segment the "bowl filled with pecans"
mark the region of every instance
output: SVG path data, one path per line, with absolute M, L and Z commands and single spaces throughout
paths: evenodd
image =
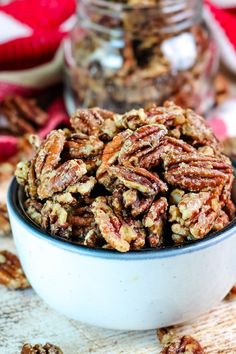
M 169 101 L 160 107 L 153 105 L 145 109 L 132 110 L 124 114 L 118 114 L 98 108 L 78 109 L 71 119 L 71 128 L 53 130 L 43 142 L 33 136 L 31 140 L 35 149 L 35 156 L 29 161 L 23 161 L 18 164 L 8 195 L 8 207 L 13 234 L 24 270 L 35 291 L 52 307 L 72 318 L 95 325 L 110 328 L 128 330 L 142 330 L 172 325 L 191 319 L 213 307 L 226 295 L 236 281 L 235 233 L 234 176 L 232 163 L 222 152 L 222 148 L 203 118 L 190 109 L 183 109 Z

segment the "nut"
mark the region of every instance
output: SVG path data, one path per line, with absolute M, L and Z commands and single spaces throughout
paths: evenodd
M 5 250 L 1 251 L 0 252 L 0 284 L 4 284 L 7 288 L 12 289 L 24 289 L 29 287 L 30 286 L 28 281 L 24 274 L 23 269 L 22 271 L 21 265 L 17 256 L 10 252 Z
M 28 343 L 27 343 L 25 344 L 24 344 L 21 350 L 21 354 L 63 354 L 62 350 L 57 346 L 49 343 L 47 343 L 44 345 L 38 344 L 32 345 Z
M 148 229 L 149 234 L 148 236 L 148 240 L 150 247 L 155 247 L 159 246 L 162 242 L 162 238 L 164 230 L 164 224 L 166 220 L 167 216 L 166 214 L 168 206 L 168 203 L 166 198 L 162 197 L 161 198 L 154 202 L 153 203 L 150 208 L 146 215 L 144 217 L 142 222 L 144 226 Z
M 11 229 L 10 226 L 9 218 L 8 217 L 7 208 L 5 204 L 1 203 L 0 204 L 0 236 L 4 236 L 9 234 Z
M 171 343 L 164 347 L 160 354 L 203 354 L 205 353 L 199 342 L 192 337 L 190 336 L 185 335 L 185 336 L 176 339 Z

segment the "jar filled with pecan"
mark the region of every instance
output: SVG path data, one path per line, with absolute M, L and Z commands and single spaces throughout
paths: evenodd
M 78 21 L 64 47 L 67 90 L 67 98 L 71 101 L 72 96 L 76 106 L 88 107 L 97 106 L 121 112 L 142 106 L 146 106 L 153 102 L 160 105 L 167 99 L 171 99 L 182 106 L 190 107 L 202 113 L 209 109 L 214 101 L 214 92 L 212 82 L 218 66 L 218 54 L 215 43 L 203 19 L 202 0 L 197 0 L 80 0 L 78 8 Z

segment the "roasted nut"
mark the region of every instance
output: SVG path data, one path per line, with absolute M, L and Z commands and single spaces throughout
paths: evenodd
M 76 185 L 81 178 L 81 177 L 85 175 L 87 171 L 86 166 L 82 160 L 68 160 L 59 167 L 55 171 L 45 174 L 41 178 L 41 182 L 37 190 L 38 195 L 40 199 L 50 198 L 54 193 L 62 192 L 60 191 L 67 190 L 69 193 L 75 184 Z
M 71 124 L 75 131 L 80 133 L 81 132 L 90 136 L 97 136 L 103 140 L 105 135 L 105 140 L 109 140 L 115 135 L 116 131 L 116 127 L 114 121 L 114 113 L 109 111 L 98 108 L 93 108 L 91 109 L 78 109 L 75 114 L 71 118 Z
M 216 157 L 208 156 L 197 153 L 182 154 L 178 154 L 167 153 L 164 158 L 164 165 L 166 170 L 165 175 L 165 180 L 172 185 L 177 186 L 185 190 L 194 191 L 200 191 L 206 188 L 215 188 L 226 183 L 230 175 L 232 175 L 232 166 L 226 162 L 222 158 Z
M 0 251 L 0 284 L 4 284 L 7 288 L 12 289 L 24 289 L 29 287 L 30 286 L 28 281 L 25 276 L 17 256 L 12 253 L 8 251 Z
M 193 146 L 198 145 L 202 146 L 207 145 L 209 145 L 216 150 L 221 150 L 219 143 L 213 133 L 213 132 L 204 119 L 193 111 L 188 109 L 186 111 L 186 116 L 185 114 L 186 119 L 185 123 L 182 126 L 182 134 L 192 140 L 192 142 Z
M 98 197 L 92 205 L 92 211 L 99 229 L 106 242 L 113 248 L 121 252 L 126 252 L 130 250 L 130 244 L 136 242 L 140 245 L 140 239 L 143 240 L 144 236 L 144 231 L 137 229 L 137 225 L 136 222 L 133 224 L 129 219 L 129 223 L 124 220 L 121 216 L 117 216 L 109 205 L 106 197 Z M 140 246 L 140 247 L 144 246 L 142 241 Z
M 35 199 L 30 199 L 30 198 L 26 200 L 24 204 L 26 211 L 29 216 L 36 224 L 41 225 L 42 221 L 41 211 L 43 206 L 39 201 Z
M 236 300 L 236 286 L 235 284 L 225 298 L 225 300 L 229 301 Z
M 1 105 L 0 113 L 2 117 L 6 117 L 6 129 L 12 134 L 19 136 L 23 134 L 32 133 L 36 132 L 37 129 L 45 124 L 48 118 L 47 113 L 40 109 L 37 105 L 35 101 L 31 99 L 27 99 L 16 95 L 14 96 L 9 96 L 4 99 Z
M 161 138 L 165 136 L 168 132 L 164 126 L 158 125 L 149 125 L 143 126 L 139 128 L 130 136 L 126 139 L 119 153 L 119 163 L 122 165 L 130 164 L 135 166 L 139 166 L 148 169 L 150 168 L 149 164 L 143 163 L 143 159 L 146 163 L 145 157 L 153 152 L 157 146 L 159 146 Z M 150 165 L 153 166 L 153 163 Z
M 159 246 L 162 242 L 162 238 L 164 230 L 164 224 L 166 220 L 167 216 L 166 214 L 168 206 L 168 203 L 166 198 L 162 197 L 161 198 L 154 202 L 151 206 L 149 210 L 142 220 L 143 224 L 148 230 L 149 231 L 148 240 L 150 247 L 155 247 Z
M 199 342 L 190 336 L 184 336 L 175 340 L 170 344 L 164 347 L 160 354 L 203 354 L 205 353 Z
M 197 193 L 189 193 L 183 194 L 183 191 L 175 190 L 171 193 L 170 200 L 176 204 L 169 207 L 169 221 L 173 223 L 171 228 L 173 233 L 172 237 L 175 242 L 179 243 L 184 242 L 185 239 L 198 239 L 203 237 L 212 230 L 224 225 L 217 217 L 220 213 L 221 208 L 219 200 L 219 196 L 213 194 L 212 192 L 208 191 Z
M 0 236 L 4 236 L 9 234 L 10 232 L 10 224 L 6 205 L 2 203 L 0 203 Z
M 110 166 L 117 164 L 119 153 L 122 146 L 124 142 L 132 133 L 132 131 L 128 130 L 125 131 L 120 133 L 115 136 L 111 142 L 107 143 L 103 151 L 102 160 L 102 162 L 100 166 L 97 170 L 96 176 L 99 182 L 109 189 L 111 183 L 111 179 L 107 171 Z
M 21 352 L 21 354 L 63 354 L 62 350 L 59 347 L 49 343 L 47 343 L 44 345 L 39 344 L 33 345 L 27 343 L 23 345 Z
M 62 237 L 67 238 L 71 235 L 72 231 L 72 225 L 69 224 L 68 219 L 68 214 L 69 212 L 67 207 L 62 205 L 58 203 L 53 203 L 52 201 L 48 200 L 47 200 L 43 207 L 41 211 L 41 224 L 43 228 L 48 229 L 49 229 L 52 234 L 54 235 L 58 235 Z
M 169 345 L 174 339 L 176 335 L 174 327 L 165 327 L 167 328 L 163 328 L 157 329 L 157 336 L 159 340 L 162 345 Z
M 110 167 L 108 170 L 109 175 L 113 177 L 117 177 L 119 181 L 123 184 L 128 188 L 135 189 L 144 194 L 148 196 L 153 196 L 160 192 L 164 192 L 167 191 L 167 185 L 155 174 L 150 172 L 145 169 L 137 167 L 132 168 L 119 166 L 114 167 Z

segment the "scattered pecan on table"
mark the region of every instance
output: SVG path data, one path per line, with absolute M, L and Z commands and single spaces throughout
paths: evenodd
M 176 336 L 175 327 L 173 326 L 169 326 L 171 327 L 165 327 L 157 329 L 156 333 L 159 340 L 162 345 L 168 345 L 173 341 Z
M 21 265 L 17 256 L 10 252 L 5 250 L 1 251 L 0 252 L 0 284 L 5 285 L 7 288 L 12 289 L 24 289 L 29 287 L 30 285 L 21 267 Z
M 53 130 L 41 144 L 37 144 L 34 157 L 29 161 L 25 161 L 18 164 L 16 175 L 19 184 L 23 186 L 27 197 L 25 204 L 26 211 L 33 221 L 55 235 L 86 246 L 117 250 L 123 252 L 151 247 L 156 248 L 202 239 L 210 233 L 224 228 L 235 216 L 235 206 L 231 199 L 231 193 L 234 176 L 231 162 L 222 152 L 222 147 L 203 118 L 191 110 L 182 108 L 170 102 L 166 102 L 161 108 L 153 105 L 146 109 L 132 110 L 122 115 L 97 108 L 89 109 L 79 109 L 71 118 L 71 129 Z
M 13 96 L 7 96 L 3 101 L 0 108 L 0 115 L 1 119 L 0 128 L 0 132 L 9 133 L 18 136 L 29 133 L 35 133 L 39 127 L 43 126 L 46 122 L 48 118 L 47 113 L 38 107 L 35 100 L 31 99 L 27 99 L 20 96 L 15 95 Z
M 33 345 L 27 343 L 25 344 L 24 344 L 21 350 L 21 354 L 63 354 L 63 352 L 58 346 L 48 343 L 44 344 L 46 345 L 37 344 Z
M 170 343 L 165 346 L 160 353 L 161 354 L 203 354 L 205 353 L 199 342 L 192 337 L 186 335 L 180 338 L 177 338 Z
M 236 300 L 236 284 L 235 284 L 225 298 L 225 300 L 230 300 L 228 301 Z
M 0 236 L 4 236 L 9 234 L 10 232 L 10 224 L 8 215 L 7 210 L 6 204 L 0 203 Z

